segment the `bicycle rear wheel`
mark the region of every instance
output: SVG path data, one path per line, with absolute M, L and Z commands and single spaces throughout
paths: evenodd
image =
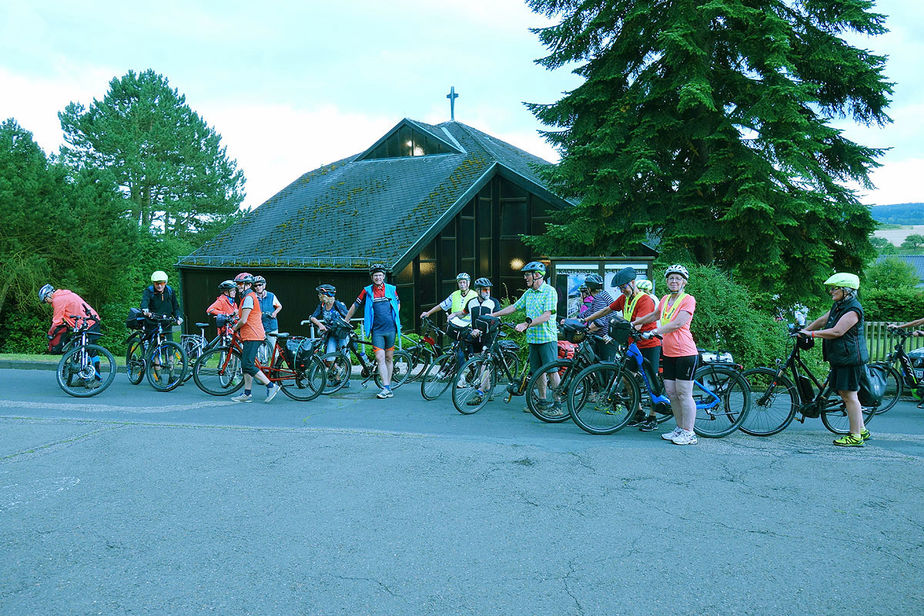
M 762 367 L 744 371 L 741 375 L 748 380 L 751 390 L 751 409 L 739 427 L 744 433 L 756 436 L 769 436 L 784 430 L 792 421 L 795 416 L 799 403 L 798 393 L 793 383 L 784 375 L 777 376 L 777 371 L 769 368 Z
M 832 403 L 821 412 L 821 418 L 824 425 L 827 429 L 833 433 L 841 435 L 849 433 L 849 418 L 843 402 Z M 875 416 L 875 407 L 866 407 L 861 407 L 864 423 L 867 424 Z M 828 400 L 835 399 L 840 402 L 840 397 L 835 394 Z
M 149 384 L 154 388 L 160 391 L 171 391 L 182 383 L 187 369 L 187 357 L 181 346 L 173 341 L 165 341 L 151 349 L 146 360 L 147 367 L 146 374 Z
M 441 396 L 452 383 L 457 369 L 457 363 L 456 354 L 450 352 L 442 355 L 431 362 L 421 380 L 421 394 L 425 400 L 431 401 L 436 399 Z
M 193 378 L 199 388 L 210 395 L 221 396 L 232 394 L 240 389 L 243 385 L 243 374 L 240 353 L 227 347 L 217 347 L 203 354 L 193 367 Z
M 418 380 L 423 378 L 435 358 L 435 354 L 429 346 L 424 343 L 418 343 L 412 347 L 403 350 L 410 356 L 412 362 L 408 381 Z
M 902 396 L 904 385 L 902 376 L 893 366 L 886 362 L 876 362 L 872 364 L 884 370 L 886 374 L 886 389 L 879 406 L 875 408 L 874 414 L 878 415 L 886 412 L 893 408 Z
M 598 364 L 586 368 L 575 376 L 567 393 L 568 408 L 570 416 L 579 427 L 588 433 L 597 435 L 614 433 L 624 427 L 630 420 L 638 405 L 640 393 L 633 375 L 616 364 Z
M 292 399 L 299 401 L 310 401 L 320 396 L 324 390 L 327 380 L 327 371 L 324 363 L 316 356 L 312 356 L 304 367 L 295 366 L 286 359 L 281 366 L 273 371 L 274 375 L 282 378 L 275 384 L 282 387 L 282 392 Z
M 327 375 L 327 379 L 322 394 L 327 395 L 340 391 L 344 387 L 348 386 L 352 371 L 352 365 L 347 355 L 341 352 L 333 352 L 322 355 L 321 360 L 325 366 Z
M 144 378 L 146 364 L 143 341 L 140 337 L 135 336 L 130 338 L 126 354 L 126 373 L 131 384 L 136 385 L 140 383 Z
M 560 359 L 548 363 L 542 366 L 530 378 L 527 384 L 526 391 L 527 406 L 532 414 L 542 421 L 549 423 L 559 423 L 569 419 L 570 415 L 567 411 L 567 393 L 569 384 L 573 381 L 573 359 Z M 559 386 L 553 387 L 550 378 L 552 373 L 559 373 Z M 540 394 L 540 384 L 544 390 L 545 396 Z
M 84 347 L 78 346 L 63 355 L 56 369 L 56 379 L 60 387 L 71 396 L 80 397 L 88 397 L 96 395 L 108 388 L 114 380 L 116 373 L 115 361 L 111 353 L 106 349 L 98 345 L 91 345 Z
M 737 370 L 720 365 L 709 364 L 701 367 L 694 374 L 693 396 L 697 406 L 694 431 L 697 435 L 709 438 L 723 437 L 735 431 L 746 418 L 751 406 L 750 386 Z
M 483 408 L 490 399 L 497 380 L 494 363 L 489 358 L 482 356 L 476 356 L 463 363 L 452 380 L 452 397 L 453 405 L 460 414 L 474 414 Z
M 409 354 L 402 350 L 395 350 L 393 354 L 393 369 L 391 379 L 390 387 L 393 391 L 409 380 L 412 370 L 413 361 Z M 374 375 L 374 381 L 379 388 L 382 388 L 384 383 L 377 369 Z

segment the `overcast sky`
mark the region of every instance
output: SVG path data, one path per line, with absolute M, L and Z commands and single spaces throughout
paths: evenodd
M 86 105 L 104 97 L 110 80 L 132 70 L 155 69 L 187 98 L 187 103 L 221 134 L 230 156 L 236 159 L 247 177 L 246 207 L 259 205 L 302 173 L 363 150 L 405 116 L 435 124 L 449 119 L 448 88 L 457 88 L 456 119 L 554 162 L 558 157 L 536 133 L 541 127 L 522 101 L 549 103 L 580 82 L 567 70 L 550 72 L 533 63 L 545 52 L 528 28 L 547 24 L 517 0 L 465 0 L 458 2 L 415 0 L 324 2 L 199 2 L 163 0 L 156 3 L 86 1 L 79 3 L 39 0 L 0 0 L 0 119 L 14 117 L 47 152 L 56 152 L 63 139 L 57 115 L 71 100 Z M 919 64 L 924 54 L 924 12 L 916 0 L 885 0 L 876 8 L 889 16 L 889 34 L 859 43 L 890 58 L 887 76 L 897 84 L 890 114 L 895 123 L 885 128 L 857 127 L 848 122 L 837 122 L 854 139 L 871 146 L 891 148 L 872 177 L 878 188 L 864 197 L 869 204 L 924 202 L 924 122 L 924 85 Z

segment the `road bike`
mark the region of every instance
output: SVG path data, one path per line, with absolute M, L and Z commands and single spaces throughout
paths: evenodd
M 576 375 L 568 391 L 568 410 L 573 421 L 586 432 L 597 435 L 615 433 L 627 425 L 639 407 L 643 395 L 662 420 L 670 417 L 670 399 L 662 393 L 663 389 L 655 369 L 641 353 L 635 341 L 628 343 L 628 338 L 641 339 L 646 336 L 623 319 L 614 319 L 610 326 L 610 335 L 622 349 L 619 357 L 613 362 L 605 362 L 588 367 Z M 747 381 L 736 367 L 722 363 L 711 363 L 700 366 L 694 373 L 692 392 L 696 410 L 694 433 L 705 438 L 722 438 L 738 429 L 749 413 L 751 405 L 751 391 Z M 644 387 L 643 392 L 638 377 Z
M 177 321 L 173 316 L 152 314 L 145 319 L 139 318 L 135 327 L 139 329 L 127 338 L 126 370 L 130 383 L 137 384 L 146 376 L 150 385 L 160 391 L 171 391 L 184 382 L 189 363 L 186 354 L 181 345 L 166 338 L 165 326 L 171 326 Z M 144 327 L 145 321 L 153 323 L 155 327 L 146 333 Z
M 370 357 L 364 350 L 373 347 L 372 341 L 360 339 L 351 325 L 342 319 L 331 320 L 326 318 L 325 323 L 330 335 L 340 339 L 347 338 L 346 346 L 339 351 L 324 354 L 321 359 L 327 368 L 327 382 L 324 393 L 333 393 L 346 386 L 351 377 L 354 362 L 360 366 L 361 386 L 365 388 L 369 380 L 373 380 L 380 389 L 384 386 L 374 354 Z M 390 386 L 393 391 L 409 380 L 412 366 L 412 360 L 409 354 L 396 348 L 393 352 L 393 368 Z
M 743 375 L 749 382 L 754 393 L 754 405 L 741 427 L 742 432 L 756 436 L 769 436 L 784 430 L 799 414 L 799 421 L 804 422 L 806 418 L 820 418 L 827 429 L 836 434 L 847 434 L 849 430 L 849 421 L 843 401 L 830 386 L 830 374 L 822 381 L 815 377 L 801 356 L 801 351 L 812 347 L 814 339 L 800 336 L 799 331 L 805 326 L 801 324 L 790 324 L 788 334 L 793 348 L 785 360 L 777 359 L 775 368 L 760 367 L 744 371 Z M 863 422 L 869 422 L 875 413 L 875 407 L 862 407 Z
M 279 333 L 267 364 L 255 359 L 256 368 L 272 382 L 279 386 L 284 394 L 297 401 L 310 401 L 322 394 L 327 377 L 327 372 L 324 363 L 307 348 L 312 339 L 301 337 L 290 337 L 288 333 Z M 235 333 L 229 345 L 218 346 L 207 351 L 198 359 L 193 368 L 193 378 L 198 387 L 207 393 L 217 396 L 229 395 L 243 387 L 242 350 L 240 336 Z M 294 341 L 294 350 L 290 351 L 286 345 Z
M 497 317 L 482 315 L 478 318 L 487 325 L 482 334 L 485 338 L 485 346 L 482 352 L 474 355 L 460 366 L 452 380 L 452 402 L 457 411 L 463 414 L 473 414 L 482 409 L 493 397 L 494 388 L 503 384 L 506 391 L 505 403 L 509 403 L 513 396 L 525 395 L 530 374 L 528 363 L 521 360 L 518 347 L 515 342 L 504 339 L 506 334 L 502 329 L 515 330 L 514 326 L 500 321 Z
M 99 334 L 87 333 L 94 324 L 99 323 L 99 319 L 88 316 L 69 315 L 75 321 L 72 330 L 72 338 L 63 346 L 63 355 L 59 361 L 56 371 L 57 384 L 68 394 L 77 397 L 90 397 L 105 391 L 112 383 L 116 374 L 115 360 L 110 352 L 100 345 L 88 342 L 90 338 L 98 338 Z

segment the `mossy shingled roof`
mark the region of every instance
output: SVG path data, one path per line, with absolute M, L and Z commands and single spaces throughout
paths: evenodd
M 180 261 L 180 267 L 251 267 L 352 270 L 366 268 L 370 262 L 380 262 L 393 269 L 406 257 L 409 249 L 439 226 L 444 226 L 492 174 L 497 165 L 502 165 L 531 183 L 543 186 L 532 166 L 550 163 L 459 122 L 449 122 L 434 126 L 420 122 L 405 120 L 461 148 L 462 153 L 410 157 L 357 160 L 360 154 L 320 167 L 301 176 L 235 224 Z

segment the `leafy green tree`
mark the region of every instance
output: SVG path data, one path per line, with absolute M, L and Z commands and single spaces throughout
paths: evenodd
M 864 125 L 889 123 L 885 110 L 893 87 L 883 77 L 885 59 L 844 42 L 843 33 L 874 35 L 884 32 L 884 16 L 870 12 L 870 0 L 807 0 L 803 2 L 718 0 L 527 0 L 532 9 L 558 21 L 556 25 L 535 30 L 550 54 L 538 62 L 551 70 L 571 65 L 584 82 L 554 104 L 529 104 L 529 108 L 549 128 L 544 137 L 562 153 L 561 163 L 545 172 L 546 181 L 559 192 L 580 202 L 548 226 L 545 234 L 527 241 L 545 253 L 597 255 L 632 253 L 642 241 L 659 240 L 663 256 L 706 264 L 713 263 L 755 285 L 795 299 L 810 296 L 831 271 L 858 271 L 873 254 L 868 238 L 875 225 L 868 210 L 844 184 L 853 181 L 869 188 L 868 174 L 883 151 L 852 142 L 829 123 L 845 115 Z
M 185 236 L 226 222 L 228 218 L 236 216 L 244 195 L 244 178 L 235 160 L 229 158 L 218 133 L 187 105 L 184 96 L 170 86 L 166 78 L 149 69 L 138 74 L 130 70 L 124 77 L 113 79 L 103 100 L 94 100 L 89 109 L 72 101 L 59 116 L 66 144 L 61 150 L 61 159 L 74 171 L 95 170 L 117 187 L 125 199 L 124 209 L 142 230 L 163 231 L 166 235 Z
M 901 248 L 912 251 L 917 251 L 924 248 L 924 235 L 918 234 L 910 234 L 902 241 Z
M 891 255 L 897 253 L 898 251 L 897 247 L 888 240 L 880 237 L 870 236 L 870 243 L 879 255 Z
M 916 269 L 909 263 L 897 257 L 892 256 L 883 259 L 867 267 L 864 272 L 864 287 L 883 290 L 907 287 L 914 288 L 921 282 Z

